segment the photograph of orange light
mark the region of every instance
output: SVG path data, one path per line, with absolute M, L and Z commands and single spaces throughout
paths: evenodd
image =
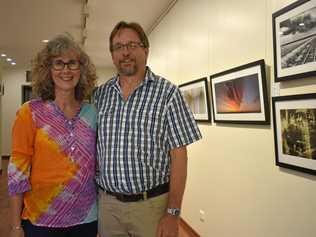
M 238 78 L 215 84 L 215 89 L 216 105 L 218 113 L 260 113 L 261 111 L 260 95 L 259 88 L 258 74 L 253 74 Z

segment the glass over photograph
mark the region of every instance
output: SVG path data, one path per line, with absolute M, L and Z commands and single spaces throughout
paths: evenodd
M 208 84 L 207 79 L 206 77 L 195 80 L 179 85 L 179 88 L 184 98 L 184 99 L 190 108 L 193 114 L 195 120 L 201 122 L 211 122 L 210 106 L 208 88 Z
M 316 6 L 295 16 L 281 22 L 280 25 L 280 33 L 281 55 L 281 67 L 282 69 L 310 63 L 316 61 Z
M 205 103 L 206 98 L 205 97 L 204 88 L 202 85 L 201 87 L 193 88 L 182 92 L 183 95 L 191 110 L 194 114 L 203 114 L 207 112 L 206 110 Z
M 216 102 L 218 113 L 254 113 L 261 112 L 260 96 L 259 87 L 258 74 L 249 75 L 235 79 L 215 84 Z
M 316 159 L 316 109 L 281 109 L 280 112 L 281 121 L 282 139 L 282 148 L 283 154 L 309 159 Z

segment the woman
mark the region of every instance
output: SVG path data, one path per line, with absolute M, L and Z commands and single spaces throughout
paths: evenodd
M 8 188 L 9 192 L 12 223 L 11 236 L 40 237 L 95 237 L 97 233 L 97 217 L 95 175 L 96 112 L 93 106 L 83 101 L 94 88 L 96 80 L 95 68 L 86 53 L 68 36 L 61 35 L 50 41 L 38 54 L 34 61 L 32 71 L 32 78 L 33 92 L 39 99 L 32 100 L 24 104 L 18 111 L 13 129 L 12 155 L 8 167 Z

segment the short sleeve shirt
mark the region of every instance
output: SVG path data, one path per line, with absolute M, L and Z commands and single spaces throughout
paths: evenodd
M 98 88 L 95 94 L 95 104 L 97 108 L 98 134 L 97 150 L 98 170 L 97 181 L 99 185 L 109 191 L 123 193 L 138 193 L 168 182 L 170 177 L 170 150 L 179 147 L 193 143 L 201 138 L 201 134 L 190 110 L 177 87 L 167 80 L 154 74 L 149 68 L 147 68 L 145 77 L 142 83 L 125 101 L 122 96 L 117 76 Z

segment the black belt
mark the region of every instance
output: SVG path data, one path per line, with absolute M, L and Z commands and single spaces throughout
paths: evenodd
M 169 190 L 169 183 L 165 183 L 154 188 L 138 194 L 125 194 L 108 191 L 103 188 L 104 187 L 99 186 L 100 189 L 110 195 L 116 197 L 119 201 L 126 202 L 134 202 L 142 200 L 146 200 L 150 198 L 155 197 L 168 192 Z

